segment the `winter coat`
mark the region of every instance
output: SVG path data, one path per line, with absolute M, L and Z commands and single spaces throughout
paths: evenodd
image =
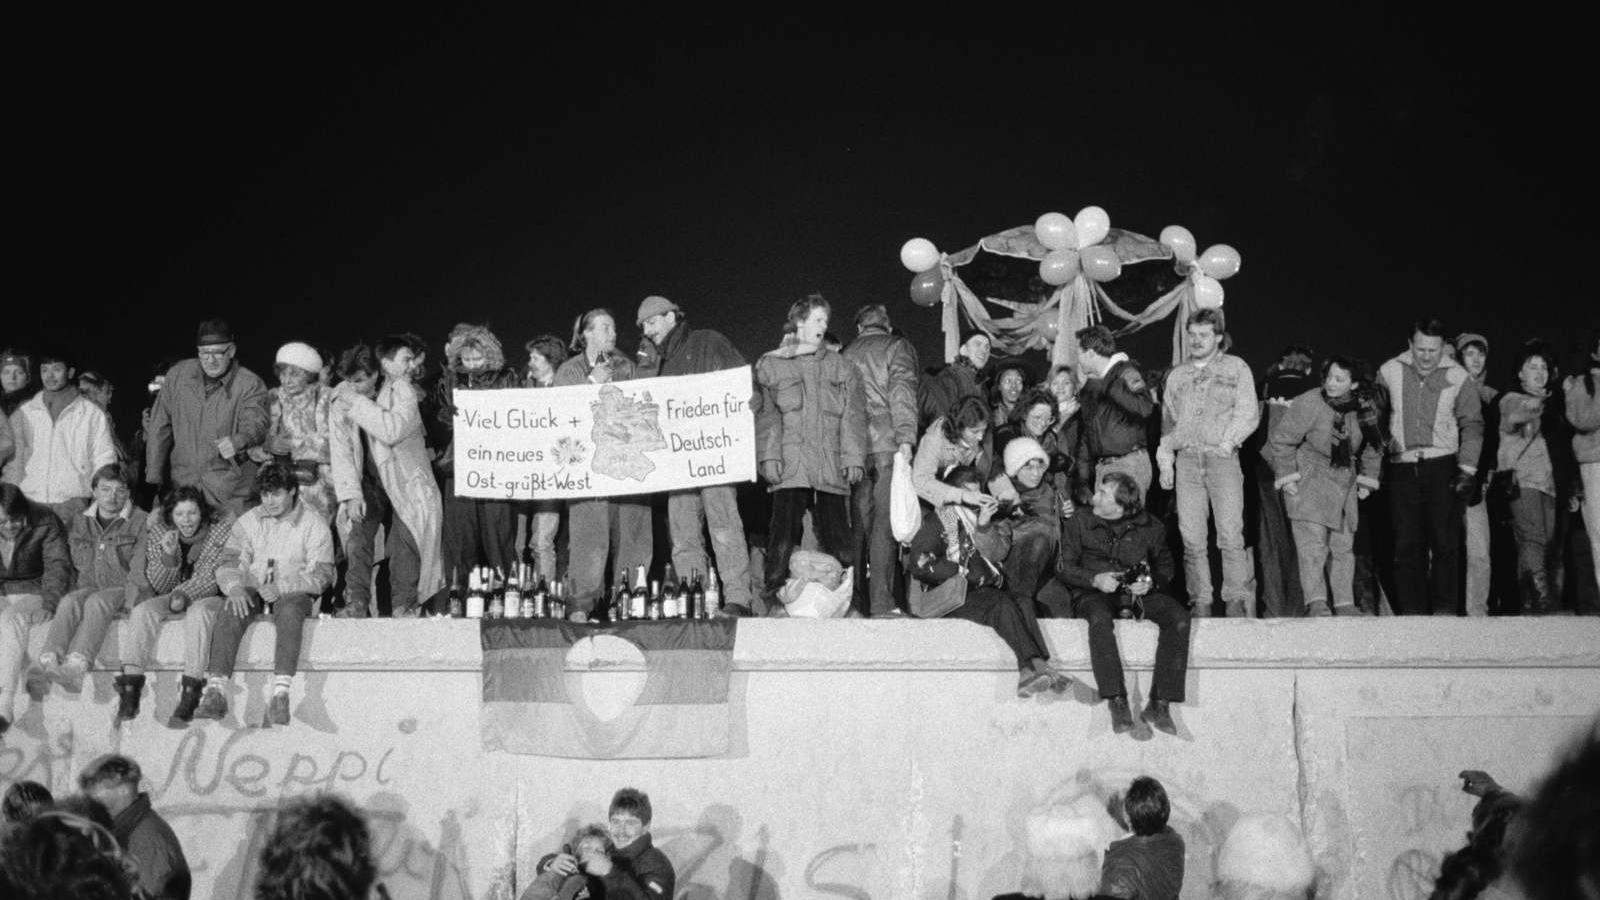
M 17 479 L 13 482 L 32 500 L 54 505 L 90 496 L 92 475 L 101 467 L 117 462 L 116 448 L 105 411 L 81 395 L 70 401 L 56 419 L 52 420 L 41 392 L 19 406 L 10 423 L 16 444 L 11 470 Z
M 858 369 L 839 353 L 824 346 L 805 347 L 790 341 L 762 356 L 755 367 L 759 404 L 755 412 L 758 463 L 781 462 L 782 472 L 779 482 L 769 486 L 769 491 L 800 488 L 848 496 L 851 488 L 842 469 L 864 467 L 868 444 L 865 398 Z
M 655 373 L 662 377 L 701 374 L 743 367 L 746 363 L 742 355 L 725 336 L 715 330 L 690 328 L 687 323 L 679 323 L 668 334 L 657 351 Z M 641 373 L 636 373 L 636 377 L 646 377 Z
M 1124 900 L 1179 900 L 1185 868 L 1185 847 L 1183 839 L 1169 826 L 1152 835 L 1135 835 L 1113 842 L 1107 850 L 1103 865 L 1099 895 Z
M 1173 369 L 1166 378 L 1162 394 L 1163 434 L 1160 444 L 1162 453 L 1175 453 L 1189 447 L 1213 448 L 1226 444 L 1237 450 L 1256 429 L 1261 418 L 1252 374 L 1247 363 L 1232 354 L 1220 353 L 1203 367 L 1188 361 Z
M 191 889 L 191 874 L 180 843 L 170 825 L 153 810 L 148 793 L 141 792 L 135 801 L 113 819 L 112 834 L 138 866 L 139 886 L 151 900 L 188 900 Z
M 915 446 L 917 439 L 918 409 L 918 363 L 916 351 L 909 340 L 879 327 L 869 327 L 843 350 L 843 355 L 856 365 L 862 381 L 868 422 L 869 451 L 876 454 L 896 452 L 901 444 Z
M 604 877 L 605 895 L 609 900 L 672 900 L 675 890 L 675 870 L 666 855 L 654 847 L 651 835 L 643 834 L 633 842 L 614 851 L 612 858 L 614 864 L 611 872 Z
M 331 523 L 336 507 L 335 496 L 330 483 L 329 408 L 331 390 L 319 383 L 313 383 L 298 393 L 290 394 L 281 387 L 269 390 L 269 418 L 268 439 L 281 436 L 290 443 L 290 451 L 282 460 L 315 473 L 315 480 L 308 483 L 301 481 L 300 498 Z M 270 462 L 275 456 L 264 445 L 249 450 L 250 458 L 258 463 Z
M 580 352 L 564 362 L 557 368 L 553 386 L 565 386 L 598 383 L 591 380 L 595 367 L 590 361 L 586 352 Z M 607 354 L 610 361 L 611 375 L 609 381 L 614 382 L 632 380 L 637 377 L 635 363 L 626 355 L 614 349 Z
M 453 442 L 453 430 L 456 408 L 453 401 L 456 390 L 483 390 L 516 388 L 521 387 L 521 381 L 513 369 L 501 367 L 469 372 L 452 366 L 444 371 L 435 386 L 434 403 L 436 420 L 439 426 L 438 439 L 448 437 L 433 464 L 447 477 L 453 472 L 454 453 Z
M 140 590 L 143 580 L 133 576 L 143 568 L 147 553 L 147 513 L 130 504 L 109 525 L 101 526 L 95 503 L 86 503 L 66 524 L 69 550 L 76 573 L 75 589 L 132 588 L 136 599 L 152 595 Z
M 1173 557 L 1166 540 L 1165 526 L 1147 511 L 1115 520 L 1106 520 L 1087 509 L 1064 521 L 1056 577 L 1077 595 L 1096 590 L 1092 582 L 1096 575 L 1109 572 L 1121 574 L 1142 561 L 1150 565 L 1154 592 L 1167 593 L 1175 572 Z
M 192 541 L 185 545 L 180 539 L 178 552 L 170 556 L 161 551 L 163 535 L 176 530 L 165 522 L 161 511 L 157 508 L 148 518 L 149 531 L 146 541 L 146 555 L 141 573 L 130 574 L 130 579 L 148 591 L 147 596 L 172 595 L 186 604 L 220 594 L 216 575 L 234 519 L 225 512 L 217 512 L 215 521 L 203 523 Z
M 1573 427 L 1572 447 L 1577 463 L 1583 464 L 1600 462 L 1600 378 L 1592 368 L 1588 374 L 1569 377 L 1565 385 L 1565 412 L 1568 423 Z
M 1121 354 L 1117 354 L 1102 377 L 1088 379 L 1079 393 L 1080 447 L 1076 457 L 1079 481 L 1084 484 L 1093 484 L 1094 466 L 1101 458 L 1126 455 L 1146 447 L 1148 430 L 1157 411 L 1157 407 L 1141 369 Z
M 57 515 L 46 505 L 30 502 L 26 523 L 17 537 L 9 565 L 0 558 L 0 595 L 11 596 L 35 594 L 41 596 L 45 611 L 52 614 L 61 595 L 71 589 L 74 575 L 65 529 Z
M 1424 377 L 1419 374 L 1409 350 L 1382 364 L 1377 377 L 1389 396 L 1392 445 L 1394 451 L 1427 458 L 1456 454 L 1460 467 L 1473 471 L 1479 466 L 1483 441 L 1484 421 L 1480 396 L 1463 367 L 1446 357 Z
M 220 592 L 225 595 L 237 589 L 259 589 L 266 581 L 270 569 L 281 594 L 301 593 L 318 597 L 334 582 L 334 559 L 332 535 L 327 524 L 313 511 L 297 501 L 292 510 L 281 516 L 266 516 L 258 506 L 241 515 L 230 530 L 216 575 Z
M 941 476 L 953 466 L 970 464 L 980 466 L 980 474 L 992 467 L 987 459 L 980 462 L 982 448 L 977 446 L 969 447 L 950 441 L 944 434 L 945 419 L 941 416 L 929 425 L 918 444 L 913 460 L 912 486 L 920 500 L 936 507 L 960 501 L 962 489 L 941 482 Z
M 1344 414 L 1345 428 L 1351 443 L 1351 466 L 1347 468 L 1332 467 L 1333 432 L 1337 414 L 1317 388 L 1296 397 L 1271 432 L 1267 451 L 1275 479 L 1274 488 L 1281 489 L 1292 483 L 1297 485 L 1296 493 L 1282 495 L 1288 519 L 1316 523 L 1337 532 L 1354 531 L 1357 521 L 1357 487 L 1378 488 L 1383 458 L 1379 448 L 1365 442 L 1355 409 Z
M 10 422 L 10 417 L 6 415 L 0 415 L 0 472 L 3 472 L 6 466 L 13 457 L 16 449 L 15 440 Z
M 420 553 L 418 596 L 427 599 L 446 585 L 441 556 L 442 496 L 431 472 L 415 385 L 406 380 L 387 380 L 374 402 L 350 389 L 339 390 L 337 408 L 329 420 L 336 433 L 333 440 L 335 479 L 347 491 L 353 482 L 355 494 L 340 493 L 342 500 L 360 496 L 361 473 L 364 463 L 357 427 L 368 433 L 371 456 L 394 514 L 406 525 Z
M 1559 397 L 1549 396 L 1536 417 L 1529 410 L 1530 395 L 1509 390 L 1500 395 L 1500 442 L 1496 468 L 1515 471 L 1518 484 L 1524 490 L 1539 490 L 1562 501 L 1576 491 L 1580 476 L 1564 418 L 1564 405 Z
M 919 420 L 925 429 L 927 423 L 951 413 L 962 398 L 969 396 L 984 399 L 984 394 L 978 383 L 978 372 L 965 357 L 961 357 L 921 381 L 918 398 Z
M 237 453 L 242 455 L 265 439 L 269 421 L 267 388 L 259 377 L 237 363 L 209 390 L 198 359 L 189 359 L 172 366 L 154 402 L 146 432 L 146 481 L 151 484 L 192 485 L 200 487 L 214 507 L 240 510 L 253 492 L 254 465 L 219 456 L 215 443 L 230 437 Z

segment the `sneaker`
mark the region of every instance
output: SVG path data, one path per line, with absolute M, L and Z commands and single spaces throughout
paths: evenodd
M 83 686 L 83 682 L 89 667 L 88 661 L 79 656 L 74 655 L 68 657 L 67 661 L 52 669 L 48 673 L 49 678 L 69 693 L 81 693 Z
M 1111 715 L 1114 733 L 1119 734 L 1126 733 L 1134 728 L 1134 718 L 1126 696 L 1115 696 L 1108 699 L 1109 710 Z
M 290 724 L 289 694 L 283 691 L 278 691 L 273 694 L 267 710 L 266 718 L 267 724 L 283 726 Z
M 219 720 L 226 717 L 228 710 L 227 700 L 220 689 L 207 686 L 194 713 L 195 718 Z
M 1337 617 L 1360 617 L 1366 615 L 1365 611 L 1352 604 L 1340 604 L 1333 607 L 1333 614 Z
M 1228 618 L 1247 618 L 1245 604 L 1241 601 L 1228 601 L 1225 605 L 1225 616 Z
M 1028 698 L 1041 691 L 1051 687 L 1051 678 L 1048 674 L 1034 670 L 1020 672 L 1017 690 L 1018 698 Z
M 1155 729 L 1173 735 L 1177 735 L 1177 729 L 1170 715 L 1169 700 L 1151 698 L 1140 715 L 1140 719 Z
M 717 617 L 722 618 L 737 618 L 752 617 L 753 613 L 750 608 L 741 604 L 727 603 L 717 612 Z
M 1332 615 L 1326 601 L 1317 600 L 1307 604 L 1306 609 L 1306 614 L 1307 618 L 1326 617 Z

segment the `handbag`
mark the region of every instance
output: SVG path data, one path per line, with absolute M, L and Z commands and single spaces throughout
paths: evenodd
M 926 587 L 914 578 L 909 579 L 908 594 L 908 606 L 912 615 L 918 618 L 941 618 L 964 604 L 967 586 L 966 578 L 961 575 L 955 575 L 934 587 Z
M 913 486 L 911 465 L 901 453 L 895 453 L 891 477 L 890 496 L 890 520 L 892 534 L 898 543 L 907 544 L 914 539 L 920 529 L 922 521 L 922 508 Z
M 1517 464 L 1531 447 L 1537 436 L 1529 439 L 1508 468 L 1495 470 L 1490 474 L 1487 490 L 1487 497 L 1491 502 L 1508 504 L 1520 497 L 1520 485 L 1517 479 L 1515 469 Z

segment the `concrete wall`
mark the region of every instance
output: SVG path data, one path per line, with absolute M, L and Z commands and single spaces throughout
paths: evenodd
M 55 690 L 19 720 L 0 746 L 0 780 L 31 778 L 68 793 L 78 770 L 99 752 L 122 751 L 142 762 L 156 806 L 174 823 L 196 873 L 196 898 L 245 896 L 272 808 L 280 797 L 325 788 L 351 795 L 372 814 L 385 880 L 395 898 L 509 897 L 528 883 L 531 863 L 582 823 L 602 820 L 611 790 L 630 783 L 652 794 L 657 842 L 678 866 L 680 897 L 977 900 L 1020 888 L 1028 862 L 1021 835 L 1028 813 L 1086 786 L 1111 793 L 1141 773 L 1164 781 L 1189 850 L 1185 898 L 1207 897 L 1213 852 L 1233 820 L 1243 812 L 1278 811 L 1304 824 L 1323 872 L 1325 896 L 1346 899 L 1423 897 L 1439 856 L 1461 843 L 1471 804 L 1455 776 L 1463 768 L 1487 769 L 1511 789 L 1525 789 L 1600 705 L 1600 620 L 1203 620 L 1194 625 L 1188 703 L 1175 708 L 1181 735 L 1140 742 L 1111 734 L 1106 708 L 1083 694 L 1018 700 L 1009 654 L 992 632 L 961 622 L 752 620 L 741 623 L 733 675 L 734 748 L 725 759 L 607 762 L 486 754 L 478 748 L 479 651 L 475 624 L 452 621 L 318 621 L 311 626 L 289 728 L 261 728 L 271 664 L 271 629 L 251 628 L 230 720 L 171 731 L 164 723 L 177 694 L 180 631 L 167 628 L 142 718 L 117 729 L 110 671 L 97 671 L 79 696 Z M 1131 623 L 1119 632 L 1135 693 L 1148 686 L 1155 628 Z M 1079 622 L 1046 622 L 1055 656 L 1089 680 L 1086 635 Z M 575 688 L 600 711 L 628 673 L 573 673 Z

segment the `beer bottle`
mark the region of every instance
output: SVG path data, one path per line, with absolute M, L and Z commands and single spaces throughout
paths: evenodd
M 696 619 L 705 618 L 705 593 L 701 574 L 697 569 L 694 573 L 688 593 L 688 600 L 685 606 L 684 617 L 688 619 Z
M 708 618 L 715 616 L 722 611 L 722 597 L 717 578 L 717 572 L 714 566 L 710 566 L 705 588 L 705 609 L 704 616 Z
M 679 582 L 673 565 L 669 560 L 665 566 L 661 592 L 662 618 L 669 619 L 678 618 L 680 606 Z
M 641 565 L 637 567 L 632 593 L 630 594 L 629 619 L 646 619 L 648 614 L 648 589 L 645 566 Z
M 534 590 L 525 597 L 525 617 L 530 618 L 548 617 L 548 588 L 543 576 L 539 574 L 536 578 Z
M 610 612 L 610 619 L 614 622 L 626 621 L 628 617 L 629 596 L 626 567 L 620 567 L 613 583 L 612 602 Z
M 551 618 L 558 619 L 564 619 L 568 616 L 569 584 L 567 578 L 556 582 L 552 602 Z
M 659 620 L 663 618 L 663 605 L 659 581 L 651 581 L 649 591 L 647 607 L 647 618 L 654 620 Z
M 468 588 L 464 606 L 464 614 L 467 619 L 480 619 L 484 617 L 485 605 L 481 570 L 475 568 L 469 572 Z
M 447 614 L 452 618 L 462 618 L 465 613 L 461 587 L 458 574 L 452 567 L 449 583 L 448 592 Z
M 499 619 L 504 617 L 504 604 L 503 585 L 497 569 L 487 568 L 488 594 L 486 604 L 486 617 L 492 619 Z

